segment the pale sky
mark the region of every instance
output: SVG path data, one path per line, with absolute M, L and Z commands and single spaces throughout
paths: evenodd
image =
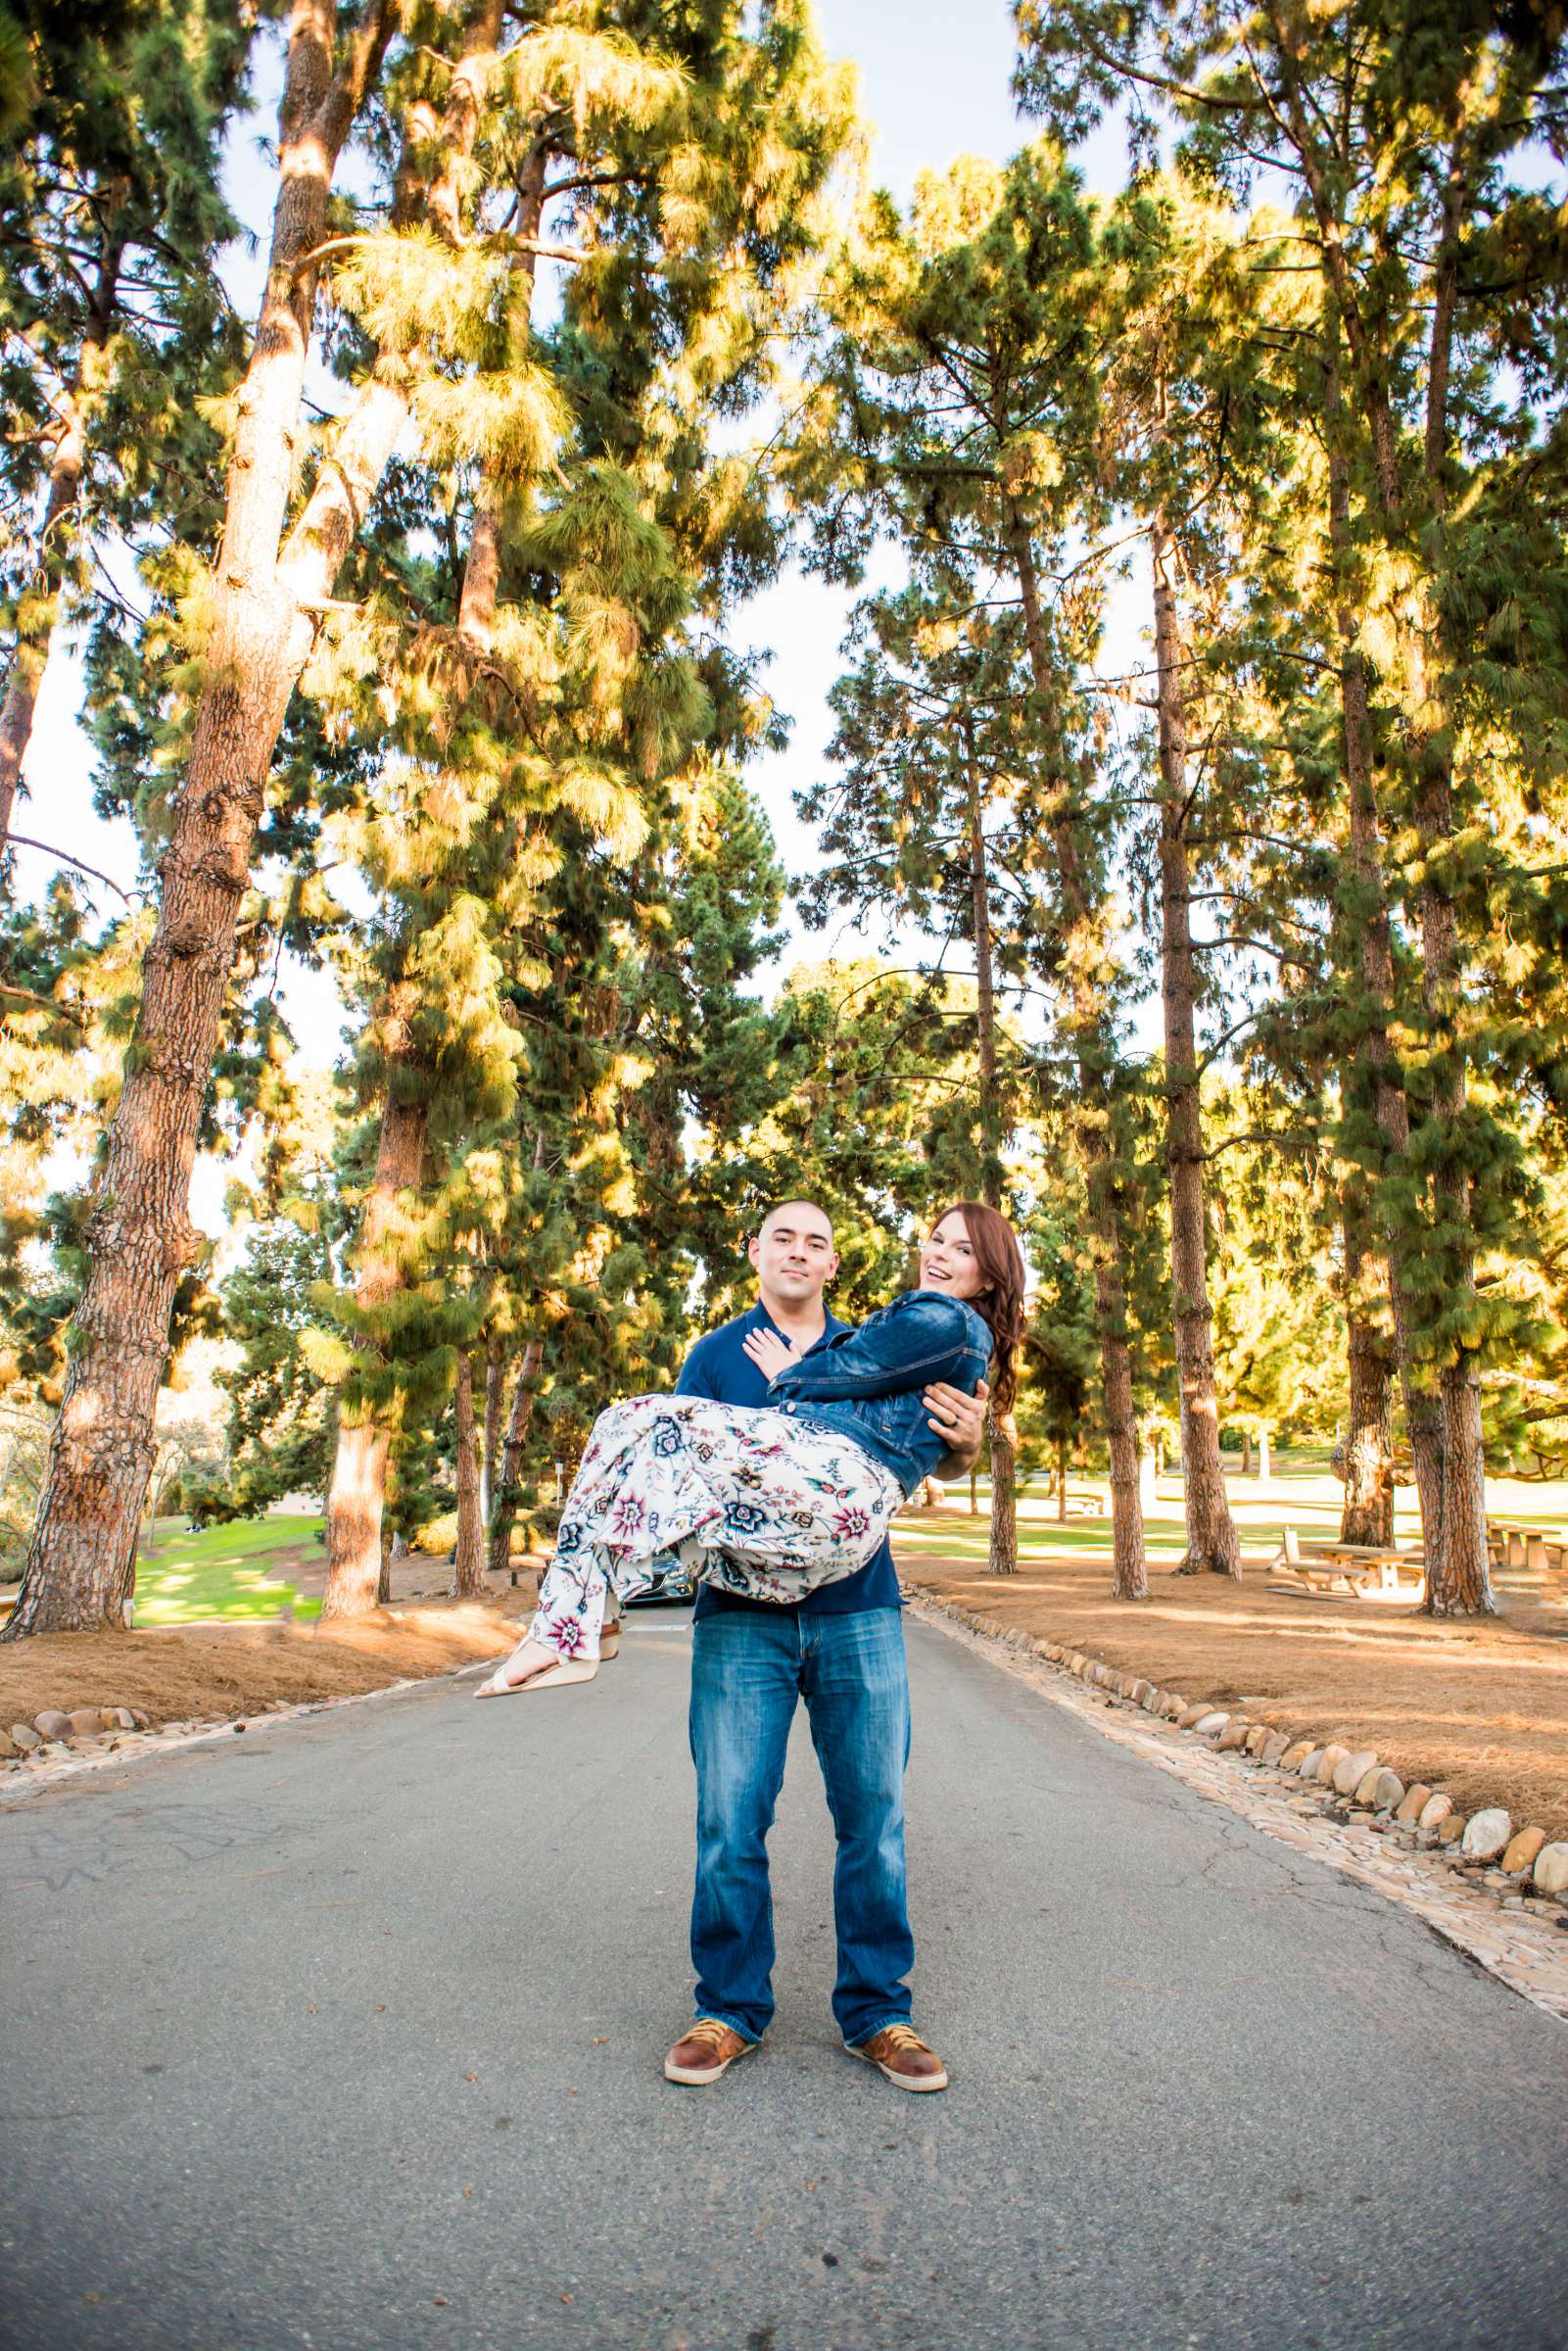
M 872 174 L 905 200 L 920 169 L 971 151 L 1000 159 L 1032 134 L 1014 113 L 1009 85 L 1014 54 L 1011 15 L 1003 0 L 973 0 L 969 9 L 930 0 L 818 0 L 819 21 L 828 51 L 859 65 L 862 108 L 873 127 Z M 795 724 L 787 752 L 757 763 L 748 778 L 767 810 L 787 867 L 796 874 L 812 862 L 813 839 L 792 815 L 791 794 L 816 775 L 832 727 L 825 695 L 840 669 L 839 647 L 850 599 L 791 571 L 737 618 L 735 635 L 744 643 L 773 649 L 768 690 Z M 24 775 L 32 796 L 18 809 L 18 830 L 69 849 L 128 887 L 135 879 L 135 847 L 128 823 L 106 824 L 91 811 L 91 748 L 76 722 L 83 690 L 79 659 L 58 647 L 44 682 Z M 340 1043 L 337 998 L 328 976 L 287 972 L 281 993 L 304 1055 L 314 1064 L 331 1064 Z M 273 130 L 265 100 L 239 130 L 229 171 L 231 198 L 256 232 L 264 233 L 273 192 L 272 172 L 257 155 L 257 138 Z M 219 1229 L 222 1174 L 201 1170 L 192 1208 L 208 1230 Z M 224 273 L 237 303 L 253 312 L 260 275 L 256 260 L 236 252 Z M 1083 159 L 1091 182 L 1110 187 L 1119 178 L 1119 145 L 1108 137 Z M 54 866 L 32 850 L 18 850 L 19 886 L 29 895 L 39 891 Z M 802 952 L 819 957 L 831 941 L 800 933 L 784 963 Z

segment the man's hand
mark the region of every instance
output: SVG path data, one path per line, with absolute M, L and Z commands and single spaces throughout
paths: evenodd
M 923 1391 L 930 1427 L 941 1437 L 949 1449 L 930 1474 L 941 1480 L 967 1476 L 975 1464 L 981 1449 L 989 1391 L 987 1384 L 981 1381 L 973 1397 L 946 1383 L 934 1383 Z
M 799 1351 L 776 1331 L 759 1326 L 751 1331 L 742 1342 L 743 1350 L 771 1383 L 781 1369 L 798 1358 Z

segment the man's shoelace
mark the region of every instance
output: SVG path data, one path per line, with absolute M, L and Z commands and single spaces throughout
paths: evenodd
M 686 2038 L 688 2041 L 704 2043 L 716 2052 L 731 2029 L 716 2020 L 703 2019 L 695 2023 Z
M 891 2049 L 910 2048 L 929 2053 L 928 2046 L 913 2029 L 906 2025 L 895 2025 L 886 2028 L 879 2038 Z

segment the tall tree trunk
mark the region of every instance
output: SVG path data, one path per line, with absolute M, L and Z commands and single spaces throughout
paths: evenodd
M 505 1398 L 505 1356 L 499 1341 L 493 1335 L 487 1343 L 483 1448 L 481 1458 L 481 1509 L 487 1526 L 494 1505 Z
M 335 162 L 376 79 L 402 0 L 375 0 L 334 73 L 335 0 L 294 0 L 279 123 L 279 180 L 266 285 L 253 353 L 238 396 L 225 522 L 190 756 L 162 871 L 160 916 L 144 961 L 142 999 L 87 1232 L 88 1275 L 71 1329 L 68 1374 L 21 1594 L 0 1640 L 39 1631 L 119 1625 L 128 1546 L 154 1457 L 153 1421 L 176 1287 L 201 1246 L 188 1213 L 191 1176 L 269 762 L 311 635 L 297 580 L 286 578 L 278 555 L 290 495 L 317 276 L 309 257 L 322 241 Z M 351 533 L 328 529 L 304 571 L 334 577 Z M 356 513 L 354 480 L 325 467 L 334 484 L 326 504 Z
M 971 728 L 967 716 L 962 723 L 969 821 L 973 926 L 976 972 L 976 1019 L 982 1140 L 981 1198 L 1000 1211 L 1003 1193 L 1001 1152 L 1004 1120 L 999 1092 L 993 956 L 983 801 Z M 986 1416 L 992 1490 L 988 1566 L 992 1574 L 1014 1574 L 1018 1565 L 1017 1510 L 1017 1421 L 1011 1407 L 1000 1412 L 993 1406 Z
M 1462 1155 L 1461 1132 L 1466 1104 L 1464 1049 L 1459 1036 L 1465 1008 L 1453 900 L 1432 877 L 1436 860 L 1428 858 L 1420 900 L 1426 1007 L 1432 1032 L 1447 1041 L 1434 1060 L 1431 1111 L 1448 1128 L 1448 1139 L 1432 1179 L 1440 1220 L 1447 1232 L 1445 1306 L 1457 1321 L 1474 1327 L 1476 1302 L 1470 1176 Z M 1426 1608 L 1433 1614 L 1495 1613 L 1486 1535 L 1485 1448 L 1476 1360 L 1463 1336 L 1440 1370 L 1438 1399 L 1443 1468 L 1441 1540 L 1436 1560 L 1429 1545 L 1426 1551 Z M 1428 775 L 1421 795 L 1429 813 L 1426 830 L 1434 840 L 1451 835 L 1451 793 L 1445 759 L 1441 773 Z
M 1119 1224 L 1107 1219 L 1095 1236 L 1102 1254 L 1095 1265 L 1097 1315 L 1103 1334 L 1104 1381 L 1113 1522 L 1113 1597 L 1129 1601 L 1149 1597 L 1140 1484 L 1140 1447 L 1133 1389 L 1131 1350 L 1126 1320 L 1124 1271 Z
M 499 1479 L 491 1514 L 489 1538 L 489 1569 L 496 1575 L 509 1568 L 511 1536 L 515 1522 L 523 1461 L 536 1393 L 536 1383 L 543 1357 L 543 1343 L 532 1339 L 524 1349 L 506 1426 Z
M 1387 1548 L 1394 1541 L 1394 1493 L 1389 1367 L 1379 1334 L 1366 1316 L 1354 1314 L 1348 1325 L 1349 1419 L 1345 1456 L 1345 1490 L 1339 1538 L 1344 1542 Z
M 1065 1523 L 1069 1518 L 1068 1496 L 1068 1470 L 1069 1453 L 1068 1438 L 1060 1434 L 1057 1445 L 1057 1515 L 1059 1522 Z
M 1072 825 L 1064 771 L 1049 823 L 1061 893 L 1073 945 L 1067 958 L 1070 1036 L 1078 1080 L 1074 1134 L 1085 1176 L 1113 1510 L 1113 1596 L 1137 1600 L 1148 1597 L 1147 1566 L 1138 1478 L 1138 1434 L 1135 1415 L 1122 1237 L 1111 1132 L 1112 1109 L 1107 1062 L 1106 1025 L 1089 952 L 1094 914 L 1078 840 Z M 1022 509 L 1014 503 L 1008 516 L 1008 535 L 1016 562 L 1031 676 L 1042 718 L 1053 709 L 1057 685 L 1047 645 L 1032 543 Z
M 452 1594 L 459 1600 L 480 1597 L 485 1593 L 486 1555 L 473 1389 L 473 1351 L 464 1347 L 458 1351 L 455 1382 L 457 1536 Z
M 1404 757 L 1411 788 L 1409 812 L 1419 848 L 1423 992 L 1432 1041 L 1439 1040 L 1428 1115 L 1439 1129 L 1433 1191 L 1442 1233 L 1443 1284 L 1447 1311 L 1472 1306 L 1475 1294 L 1470 1187 L 1460 1130 L 1467 1099 L 1456 917 L 1445 852 L 1453 833 L 1451 777 L 1445 717 L 1438 708 L 1442 682 L 1431 674 L 1426 641 L 1442 646 L 1442 621 L 1424 594 L 1403 643 Z M 1376 499 L 1392 551 L 1422 564 L 1422 528 L 1444 514 L 1449 435 L 1448 408 L 1459 272 L 1459 229 L 1467 189 L 1455 156 L 1450 155 L 1425 358 L 1426 403 L 1419 505 L 1415 504 L 1402 469 L 1388 356 L 1367 323 L 1299 80 L 1287 66 L 1283 88 L 1285 110 L 1319 231 L 1324 270 L 1354 363 L 1355 389 L 1368 424 Z M 1390 1248 L 1396 1335 L 1422 1516 L 1427 1610 L 1437 1614 L 1494 1612 L 1486 1540 L 1484 1448 L 1478 1379 L 1464 1344 L 1439 1371 L 1435 1398 L 1430 1373 L 1409 1339 L 1400 1251 Z M 1284 59 L 1293 53 L 1275 16 Z
M 1468 1340 L 1477 1319 L 1471 1177 L 1462 1136 L 1467 1105 L 1464 982 L 1456 907 L 1442 851 L 1455 834 L 1447 714 L 1429 718 L 1442 690 L 1431 674 L 1427 644 L 1441 648 L 1445 622 L 1427 598 L 1420 629 L 1412 630 L 1406 697 L 1414 723 L 1417 782 L 1413 807 L 1425 849 L 1420 895 L 1424 1001 L 1432 1036 L 1442 1044 L 1433 1067 L 1432 1114 L 1446 1131 L 1433 1182 L 1440 1224 L 1449 1237 L 1446 1305 L 1462 1331 L 1440 1375 L 1444 1456 L 1443 1532 L 1440 1559 L 1427 1559 L 1425 1607 L 1440 1614 L 1495 1612 L 1487 1543 L 1484 1441 L 1477 1361 Z M 1450 167 L 1428 346 L 1423 469 L 1430 512 L 1440 517 L 1447 511 L 1448 406 L 1460 262 L 1458 228 L 1462 188 L 1457 171 Z
M 328 1566 L 322 1607 L 323 1618 L 362 1616 L 375 1610 L 381 1570 L 383 1515 L 388 1459 L 396 1415 L 384 1405 L 365 1403 L 351 1412 L 340 1410 L 335 1460 L 327 1500 Z M 381 1308 L 402 1286 L 404 1272 L 398 1226 L 400 1194 L 416 1191 L 420 1183 L 429 1112 L 425 1098 L 404 1100 L 393 1088 L 384 1106 L 375 1173 L 360 1236 L 355 1307 L 366 1317 Z M 385 1020 L 388 1057 L 394 1073 L 413 1058 L 408 1025 L 415 1006 L 415 984 L 404 980 L 394 989 Z
M 79 530 L 75 512 L 85 456 L 87 422 L 119 303 L 119 283 L 129 228 L 123 210 L 128 192 L 122 182 L 101 192 L 109 220 L 100 238 L 99 256 L 73 381 L 63 391 L 59 405 L 60 428 L 52 458 L 32 592 L 24 600 L 0 711 L 0 861 L 10 837 L 16 795 Z
M 458 633 L 470 659 L 470 675 L 475 675 L 496 635 L 496 601 L 500 584 L 500 529 L 494 486 L 482 471 L 458 599 Z M 386 1481 L 388 1447 L 363 1434 L 354 1434 L 363 1483 L 355 1483 L 343 1539 L 343 1572 L 334 1603 L 334 1611 L 346 1616 L 364 1607 L 364 1575 L 361 1564 L 364 1534 L 352 1532 L 370 1511 L 381 1512 L 381 1487 Z M 522 174 L 522 208 L 517 234 L 530 238 L 539 233 L 547 154 L 537 142 Z M 534 257 L 525 253 L 511 276 L 525 291 L 516 300 L 511 331 L 526 332 L 531 291 L 534 287 Z M 389 1026 L 402 1034 L 402 1044 L 387 1044 L 394 1089 L 401 1070 L 411 1070 L 410 998 L 409 1007 Z M 430 212 L 456 236 L 456 200 L 445 180 L 430 195 Z M 477 120 L 477 100 L 455 88 L 448 106 L 471 144 Z M 380 1306 L 405 1278 L 399 1262 L 375 1303 Z M 484 1567 L 472 1564 L 477 1581 L 472 1589 L 484 1589 Z M 340 1422 L 339 1449 L 352 1431 Z
M 1017 1501 L 1017 1422 L 1013 1412 L 998 1414 L 993 1411 L 988 1415 L 988 1453 L 992 1484 L 988 1571 L 997 1575 L 1015 1574 L 1018 1566 Z
M 1359 1052 L 1370 1072 L 1374 1115 L 1385 1162 L 1378 1186 L 1396 1361 L 1399 1368 L 1427 1558 L 1441 1551 L 1446 1474 L 1442 1402 L 1428 1367 L 1416 1354 L 1404 1272 L 1409 1241 L 1391 1199 L 1389 1176 L 1408 1160 L 1410 1137 L 1408 1099 L 1391 1037 L 1396 986 L 1391 921 L 1374 778 L 1374 742 L 1365 670 L 1352 602 L 1342 595 L 1337 621 L 1341 651 L 1341 698 L 1353 896 L 1347 913 L 1359 945 L 1360 980 L 1370 1014 Z M 1337 566 L 1345 566 L 1351 553 L 1349 464 L 1341 438 L 1342 402 L 1337 320 L 1331 318 L 1325 337 L 1325 382 L 1329 431 L 1330 536 Z
M 990 913 L 988 857 L 984 829 L 984 802 L 968 713 L 961 718 L 969 837 L 972 919 L 976 980 L 976 1032 L 982 1157 L 979 1193 L 989 1206 L 1000 1208 L 1002 1196 L 1001 1149 L 1004 1124 L 998 1089 L 994 965 Z
M 1176 596 L 1177 547 L 1162 506 L 1151 523 L 1159 744 L 1162 960 L 1173 1331 L 1178 1386 L 1187 1548 L 1178 1572 L 1210 1570 L 1242 1580 L 1238 1535 L 1228 1506 L 1221 1456 L 1212 1346 L 1212 1317 L 1207 1285 L 1207 1239 L 1202 1115 L 1195 1028 L 1196 978 L 1191 927 L 1187 738 Z
M 1351 838 L 1350 865 L 1356 890 L 1355 918 L 1360 944 L 1360 977 L 1373 1017 L 1362 1049 L 1371 1070 L 1375 1121 L 1388 1164 L 1396 1169 L 1408 1157 L 1409 1116 L 1402 1077 L 1387 1031 L 1394 1015 L 1395 973 L 1381 845 L 1372 783 L 1372 741 L 1363 659 L 1348 637 L 1354 624 L 1347 614 L 1342 620 L 1342 695 Z M 1402 1271 L 1407 1246 L 1396 1213 L 1381 1218 L 1396 1360 L 1399 1368 L 1424 1532 L 1432 1543 L 1441 1541 L 1445 1470 L 1441 1405 L 1425 1367 L 1416 1359 Z M 1388 1168 L 1381 1186 L 1387 1199 Z
M 1342 1210 L 1348 1349 L 1349 1423 L 1345 1442 L 1344 1498 L 1340 1535 L 1342 1541 L 1388 1547 L 1394 1541 L 1394 1496 L 1390 1344 L 1373 1312 L 1367 1293 L 1366 1211 L 1357 1198 L 1347 1195 Z

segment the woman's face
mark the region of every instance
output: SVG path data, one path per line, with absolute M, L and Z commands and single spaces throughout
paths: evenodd
M 921 1287 L 944 1292 L 959 1299 L 972 1299 L 983 1287 L 983 1277 L 964 1218 L 953 1211 L 943 1217 L 920 1251 Z

